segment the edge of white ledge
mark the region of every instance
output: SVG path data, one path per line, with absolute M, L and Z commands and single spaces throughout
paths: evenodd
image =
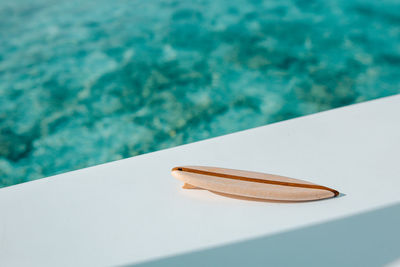
M 400 110 L 400 94 L 272 124 L 121 160 L 66 173 L 22 184 L 0 189 L 0 265 L 11 266 L 35 265 L 46 266 L 62 265 L 69 266 L 84 266 L 91 265 L 104 266 L 139 263 L 250 239 L 262 236 L 267 236 L 358 214 L 381 207 L 392 205 L 400 202 L 399 188 L 400 128 L 398 121 Z M 171 167 L 181 165 L 205 165 L 273 173 L 306 180 L 337 189 L 344 194 L 338 198 L 315 202 L 287 203 L 256 202 L 227 198 L 201 190 L 184 190 L 180 188 L 181 184 L 170 176 Z

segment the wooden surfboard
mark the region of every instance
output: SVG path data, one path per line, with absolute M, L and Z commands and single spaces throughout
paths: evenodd
M 172 169 L 172 176 L 184 182 L 183 189 L 204 189 L 224 194 L 248 198 L 282 201 L 305 201 L 325 199 L 338 196 L 339 192 L 333 189 L 315 184 L 306 181 L 275 175 L 263 173 L 214 167 L 196 166 L 185 166 L 183 167 L 176 167 Z

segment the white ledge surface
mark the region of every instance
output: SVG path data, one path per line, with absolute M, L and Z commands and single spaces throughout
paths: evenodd
M 27 183 L 0 189 L 0 266 L 104 266 L 141 263 L 162 258 L 290 231 L 304 227 L 323 223 L 400 203 L 400 95 L 390 97 L 307 116 L 177 147 L 67 173 Z M 343 196 L 322 201 L 299 203 L 254 202 L 223 197 L 204 190 L 181 190 L 182 184 L 170 175 L 171 168 L 180 165 L 206 165 L 271 173 L 306 180 L 337 189 Z

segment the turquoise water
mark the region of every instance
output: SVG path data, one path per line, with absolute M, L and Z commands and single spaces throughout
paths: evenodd
M 7 186 L 89 166 L 174 146 L 341 106 L 399 93 L 400 89 L 400 6 L 399 1 L 286 1 L 229 0 L 195 1 L 74 0 L 70 1 L 36 0 L 26 1 L 0 1 L 0 187 Z

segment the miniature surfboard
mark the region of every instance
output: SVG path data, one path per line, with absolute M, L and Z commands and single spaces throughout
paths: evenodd
M 338 196 L 339 192 L 333 189 L 315 184 L 306 181 L 275 175 L 263 173 L 214 167 L 196 166 L 185 166 L 183 167 L 176 167 L 172 169 L 172 176 L 184 182 L 183 189 L 204 189 L 219 193 L 248 198 L 282 201 L 305 201 L 325 199 Z

